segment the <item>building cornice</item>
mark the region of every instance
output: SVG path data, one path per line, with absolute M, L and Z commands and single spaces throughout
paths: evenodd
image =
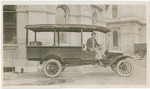
M 117 24 L 130 23 L 137 23 L 141 25 L 146 25 L 146 23 L 144 23 L 138 20 L 127 20 L 123 21 L 112 21 L 105 23 L 108 25 Z
M 56 12 L 53 12 L 47 11 L 48 14 L 56 14 Z
M 77 17 L 81 17 L 92 18 L 91 16 L 81 15 L 68 15 L 70 16 Z
M 16 12 L 19 13 L 27 13 L 27 10 L 23 9 L 16 9 Z
M 90 5 L 94 7 L 95 7 L 101 11 L 101 10 L 105 10 L 105 6 L 101 5 Z
M 28 10 L 28 12 L 32 12 L 43 13 L 47 13 L 47 11 L 35 10 Z
M 16 43 L 12 45 L 11 43 L 9 44 L 4 43 L 3 46 L 4 47 L 18 47 L 18 44 Z
M 122 33 L 119 35 L 134 35 L 132 34 L 136 35 L 134 34 L 139 35 L 141 34 L 137 33 L 131 32 L 133 33 Z
M 56 12 L 46 11 L 33 10 L 18 10 L 15 12 L 20 13 L 26 13 L 30 12 L 39 13 L 43 13 L 52 14 L 56 14 Z

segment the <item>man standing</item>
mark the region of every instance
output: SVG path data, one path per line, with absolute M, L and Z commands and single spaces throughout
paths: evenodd
M 95 38 L 96 37 L 96 33 L 94 32 L 93 31 L 91 35 L 92 37 L 87 40 L 86 44 L 87 50 L 91 51 L 95 51 L 96 52 L 96 56 L 94 57 L 98 60 L 101 60 L 102 58 L 101 48 L 102 48 L 100 44 L 99 45 Z

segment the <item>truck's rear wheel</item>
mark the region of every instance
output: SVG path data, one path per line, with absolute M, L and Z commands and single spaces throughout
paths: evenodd
M 43 70 L 46 76 L 51 77 L 56 77 L 60 75 L 62 71 L 62 66 L 60 62 L 58 60 L 54 59 L 50 59 L 48 60 L 44 63 Z
M 134 69 L 133 66 L 133 64 L 131 63 L 132 62 L 126 59 L 123 60 L 120 60 L 117 64 L 116 68 L 117 72 L 120 76 L 124 76 L 124 77 L 128 76 L 132 74 Z

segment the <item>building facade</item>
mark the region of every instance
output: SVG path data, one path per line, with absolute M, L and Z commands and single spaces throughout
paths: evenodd
M 82 24 L 97 25 L 107 27 L 112 30 L 109 40 L 110 46 L 109 45 L 110 50 L 122 50 L 124 53 L 129 54 L 134 52 L 133 46 L 135 43 L 139 43 L 146 42 L 146 7 L 142 6 L 130 6 L 108 5 L 15 5 L 5 5 L 3 8 L 4 23 L 3 46 L 3 50 L 4 56 L 3 54 L 4 62 L 4 67 L 7 68 L 11 67 L 15 67 L 15 71 L 20 71 L 21 67 L 22 69 L 23 67 L 25 72 L 33 72 L 37 71 L 40 64 L 38 62 L 28 61 L 27 62 L 26 55 L 26 46 L 25 48 L 26 40 L 26 34 L 25 27 L 26 25 L 37 24 Z M 80 34 L 74 33 L 61 32 L 60 35 L 60 41 L 61 45 L 68 45 L 70 46 L 75 45 L 79 45 L 80 43 Z M 53 40 L 53 33 L 42 33 L 37 38 L 38 41 L 42 41 L 44 46 L 45 45 L 52 45 Z M 97 31 L 97 40 L 103 47 L 103 53 L 106 49 L 104 48 L 106 47 L 105 36 L 103 33 L 98 33 Z M 86 33 L 82 35 L 84 39 L 83 42 L 85 44 L 87 39 L 91 36 L 90 33 Z M 32 33 L 30 34 L 29 35 L 29 41 L 33 41 L 33 33 Z M 140 14 L 138 10 L 142 11 Z
M 111 5 L 107 11 L 107 23 L 106 23 L 108 28 L 112 30 L 111 35 L 110 33 L 111 37 L 110 39 L 111 45 L 110 45 L 112 49 L 119 49 L 123 51 L 125 53 L 123 54 L 132 55 L 134 54 L 134 44 L 142 43 L 146 43 L 146 6 L 140 5 Z

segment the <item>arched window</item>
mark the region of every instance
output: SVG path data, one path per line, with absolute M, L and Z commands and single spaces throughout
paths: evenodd
M 112 17 L 114 18 L 118 16 L 117 7 L 117 5 L 112 5 Z
M 66 11 L 62 8 L 57 8 L 56 11 L 56 23 L 59 24 L 65 24 L 66 22 Z
M 56 9 L 56 23 L 59 24 L 66 24 L 66 21 L 67 17 L 66 19 L 67 15 L 66 17 L 67 14 L 64 8 L 60 7 Z M 60 32 L 59 36 L 60 34 L 60 43 L 67 43 L 67 36 L 66 32 Z M 57 39 L 58 35 L 57 33 L 56 36 L 56 43 L 58 39 L 58 37 Z
M 15 5 L 4 5 L 3 10 L 3 19 L 4 19 L 3 21 L 4 35 L 3 34 L 4 38 L 3 36 L 4 42 L 5 43 L 7 44 L 12 43 L 16 43 L 17 42 L 16 37 L 16 9 Z
M 96 12 L 94 12 L 92 16 L 92 25 L 98 25 L 98 16 Z
M 118 47 L 118 32 L 117 31 L 113 31 L 113 45 L 114 47 Z

